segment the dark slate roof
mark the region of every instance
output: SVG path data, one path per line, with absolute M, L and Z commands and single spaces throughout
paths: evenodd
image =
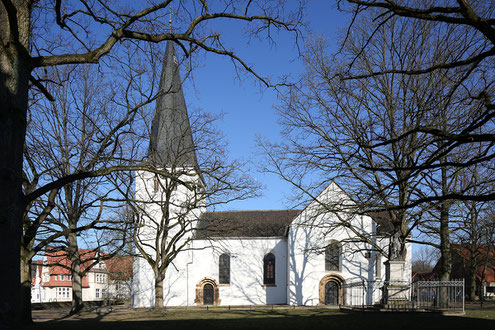
M 382 211 L 378 212 L 373 212 L 368 215 L 376 222 L 377 226 L 376 230 L 377 234 L 378 235 L 387 236 L 393 234 L 394 230 L 394 228 L 391 215 L 389 211 Z
M 266 210 L 262 211 L 258 210 L 256 211 L 236 211 L 214 212 L 206 212 L 198 227 L 201 229 L 198 234 L 198 238 L 211 237 L 278 237 L 286 235 L 286 230 L 292 221 L 301 211 L 299 210 Z
M 157 98 L 155 111 L 151 129 L 150 143 L 148 153 L 148 159 L 153 165 L 163 167 L 191 166 L 197 167 L 196 155 L 186 106 L 182 88 L 182 82 L 180 77 L 176 54 L 173 42 L 168 40 L 165 53 L 159 87 L 159 97 Z

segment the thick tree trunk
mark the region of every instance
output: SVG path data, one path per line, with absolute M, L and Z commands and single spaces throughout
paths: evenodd
M 439 279 L 442 281 L 446 281 L 450 280 L 451 271 L 452 263 L 452 258 L 450 248 L 450 241 L 449 218 L 449 214 L 448 207 L 444 201 L 441 206 L 440 219 L 440 243 L 441 261 Z
M 471 258 L 469 264 L 468 274 L 469 278 L 469 300 L 474 301 L 476 300 L 476 273 L 477 267 L 476 263 L 474 259 L 474 255 L 475 254 L 471 253 Z
M 163 282 L 164 278 L 160 276 L 155 276 L 155 303 L 154 307 L 157 308 L 162 308 L 164 307 L 163 300 Z
M 21 250 L 20 267 L 21 271 L 20 276 L 21 274 L 21 312 L 20 310 L 22 320 L 27 323 L 32 322 L 31 303 L 31 280 L 32 282 L 31 274 L 31 270 L 32 252 L 28 251 L 23 247 Z
M 72 305 L 70 313 L 71 314 L 79 313 L 83 308 L 84 306 L 82 298 L 82 288 L 81 265 L 81 261 L 78 249 L 77 238 L 76 233 L 69 233 L 68 238 L 69 247 L 68 251 L 71 262 L 72 276 Z
M 30 73 L 30 66 L 28 52 L 30 9 L 27 1 L 4 2 L 0 7 L 0 71 L 0 144 L 1 155 L 0 160 L 0 254 L 2 258 L 2 271 L 0 271 L 0 282 L 2 286 L 0 293 L 0 328 L 15 328 L 21 320 L 21 293 L 20 254 L 23 214 L 25 206 L 21 188 L 22 178 L 22 159 L 26 126 L 26 118 L 28 94 L 28 84 Z

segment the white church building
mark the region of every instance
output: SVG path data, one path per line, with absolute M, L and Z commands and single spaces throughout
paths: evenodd
M 165 306 L 240 305 L 286 304 L 291 305 L 343 305 L 349 298 L 345 290 L 347 284 L 364 281 L 369 282 L 389 280 L 386 276 L 387 259 L 377 251 L 377 246 L 387 252 L 392 226 L 386 215 L 345 215 L 345 223 L 349 226 L 342 226 L 344 215 L 322 211 L 321 200 L 336 203 L 353 204 L 351 199 L 336 183 L 331 183 L 315 200 L 301 210 L 231 211 L 209 213 L 203 205 L 187 212 L 191 228 L 189 236 L 181 238 L 188 242 L 183 249 L 175 255 L 167 269 L 163 285 L 163 301 Z M 200 176 L 194 174 L 197 165 L 194 151 L 175 155 L 170 145 L 175 135 L 179 136 L 182 144 L 193 146 L 173 42 L 168 41 L 160 84 L 163 94 L 159 96 L 152 125 L 152 133 L 148 157 L 164 167 L 181 166 L 193 174 L 180 177 L 198 185 L 204 184 Z M 156 255 L 151 246 L 156 243 L 157 218 L 163 217 L 162 211 L 153 202 L 160 202 L 164 194 L 160 194 L 160 188 L 167 179 L 157 183 L 153 173 L 138 170 L 135 186 L 137 199 L 143 201 L 142 228 L 138 235 L 143 244 L 138 253 L 147 252 L 151 256 Z M 133 267 L 132 307 L 153 307 L 155 303 L 155 273 L 146 258 L 135 258 Z M 400 264 L 400 275 L 395 274 L 393 279 L 408 282 L 411 277 L 411 250 L 408 243 L 405 261 Z M 186 189 L 176 189 L 172 198 L 177 214 L 180 200 L 192 198 Z M 370 304 L 381 298 L 378 293 L 368 298 Z

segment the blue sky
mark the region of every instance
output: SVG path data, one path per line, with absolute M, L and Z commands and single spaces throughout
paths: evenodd
M 184 83 L 184 92 L 189 109 L 199 108 L 208 112 L 225 114 L 224 119 L 219 123 L 230 145 L 229 150 L 233 157 L 251 161 L 255 163 L 260 161 L 260 156 L 256 154 L 255 137 L 262 136 L 273 142 L 280 139 L 279 133 L 281 128 L 278 123 L 276 112 L 273 106 L 277 104 L 276 92 L 272 89 L 260 88 L 253 77 L 245 75 L 238 78 L 230 60 L 222 56 L 207 54 L 203 59 L 200 67 L 194 73 L 194 84 L 189 80 Z M 292 36 L 287 33 L 274 34 L 275 46 L 264 40 L 254 40 L 247 45 L 244 38 L 239 38 L 240 30 L 237 26 L 224 21 L 217 26 L 228 46 L 234 48 L 237 54 L 251 65 L 261 75 L 275 78 L 284 75 L 290 75 L 292 79 L 297 79 L 304 69 Z M 228 204 L 224 209 L 246 210 L 261 209 L 284 209 L 291 206 L 287 198 L 292 188 L 276 176 L 255 171 L 250 174 L 265 186 L 262 197 Z M 334 1 L 319 1 L 308 4 L 306 15 L 312 34 L 325 36 L 331 47 L 335 47 L 339 30 L 345 29 L 348 23 L 348 18 L 338 11 Z M 300 39 L 299 46 L 303 49 L 305 44 Z

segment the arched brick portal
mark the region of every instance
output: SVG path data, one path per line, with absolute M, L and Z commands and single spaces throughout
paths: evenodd
M 213 288 L 213 305 L 218 305 L 220 304 L 219 293 L 218 285 L 214 279 L 206 278 L 204 278 L 198 282 L 196 286 L 196 297 L 194 301 L 198 306 L 202 306 L 203 304 L 204 299 L 203 295 L 204 291 L 204 286 L 208 284 L 212 286 Z
M 340 276 L 335 274 L 330 274 L 325 276 L 321 279 L 321 280 L 319 284 L 319 304 L 321 305 L 325 305 L 325 288 L 328 282 L 333 282 L 337 285 L 338 291 L 338 304 L 340 305 L 344 304 L 343 298 L 344 299 L 345 298 L 345 294 L 343 294 L 343 284 L 345 283 L 344 279 Z

